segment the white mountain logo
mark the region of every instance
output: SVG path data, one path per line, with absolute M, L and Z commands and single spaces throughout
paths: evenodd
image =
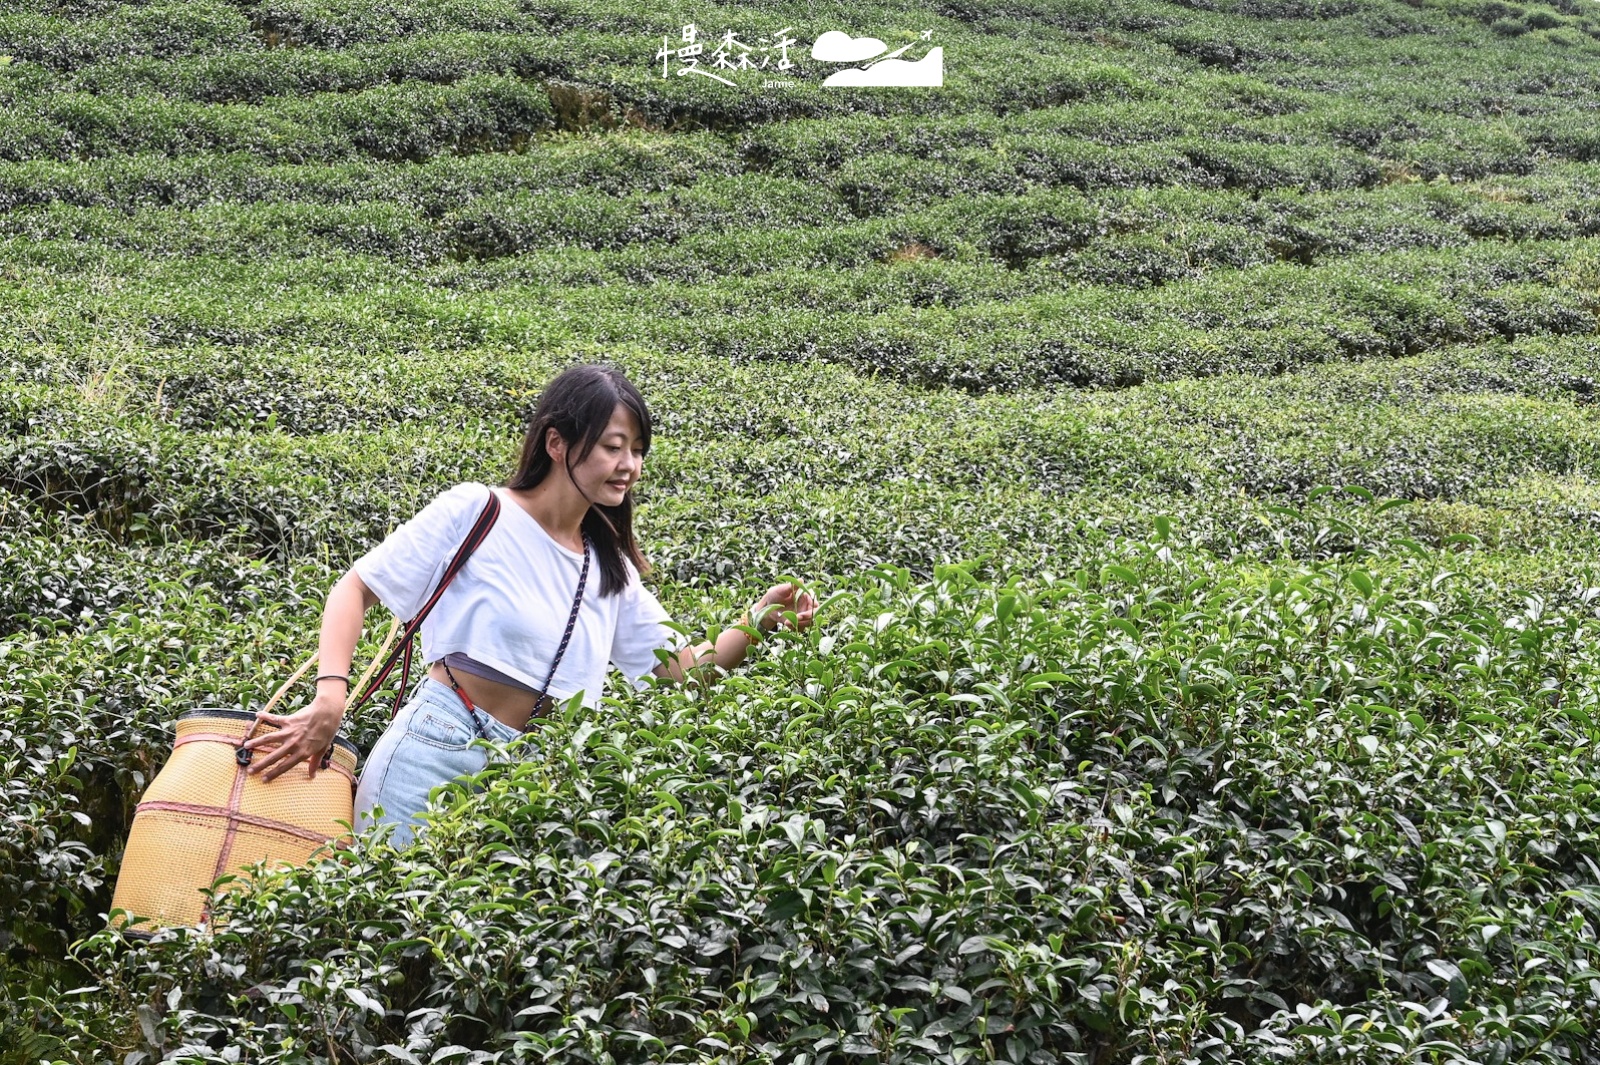
M 823 82 L 823 86 L 856 87 L 938 87 L 943 85 L 943 47 L 934 46 L 919 60 L 909 61 L 896 58 L 914 46 L 910 43 L 884 55 L 887 45 L 881 40 L 870 37 L 854 37 L 839 31 L 827 31 L 817 39 L 811 50 L 811 57 L 821 62 L 864 64 L 840 70 L 832 74 Z M 931 33 L 923 33 L 923 39 L 928 39 Z

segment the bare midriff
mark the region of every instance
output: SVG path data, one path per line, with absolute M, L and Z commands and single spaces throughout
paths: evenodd
M 535 693 L 457 669 L 455 673 L 456 679 L 473 704 L 504 724 L 518 730 L 525 729 L 542 697 Z M 428 671 L 428 675 L 448 687 L 454 687 L 442 662 L 435 662 Z

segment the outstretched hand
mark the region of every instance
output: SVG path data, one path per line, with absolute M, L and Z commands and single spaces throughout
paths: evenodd
M 789 625 L 798 630 L 805 630 L 813 622 L 818 600 L 808 591 L 799 593 L 796 584 L 786 583 L 771 587 L 758 602 L 752 612 L 752 617 L 763 632 L 771 632 L 781 624 Z M 790 611 L 794 614 L 793 622 L 787 615 Z

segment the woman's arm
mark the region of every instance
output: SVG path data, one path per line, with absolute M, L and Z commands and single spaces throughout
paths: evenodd
M 243 745 L 248 748 L 271 748 L 250 765 L 250 772 L 262 774 L 263 780 L 271 781 L 303 760 L 308 763 L 310 775 L 314 776 L 341 723 L 350 692 L 348 683 L 333 679 L 318 681 L 316 696 L 309 706 L 292 715 L 258 713 L 259 720 L 281 726 L 274 732 L 253 737 Z M 348 674 L 355 647 L 360 637 L 365 612 L 380 601 L 352 568 L 330 590 L 322 616 L 318 661 L 318 674 Z
M 730 671 L 742 663 L 753 641 L 750 635 L 735 626 L 723 631 L 714 643 L 707 641 L 680 651 L 672 661 L 658 665 L 653 671 L 657 676 L 682 683 L 691 678 L 701 683 L 714 682 L 716 673 L 708 668 L 713 663 L 725 671 Z M 810 626 L 816 607 L 816 600 L 809 592 L 801 594 L 797 603 L 795 585 L 785 584 L 771 588 L 750 612 L 746 613 L 736 624 L 753 627 L 764 633 L 774 631 L 784 610 L 793 610 L 796 615 L 795 627 L 802 630 Z

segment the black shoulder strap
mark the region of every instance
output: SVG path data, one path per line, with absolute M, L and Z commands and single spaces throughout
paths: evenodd
M 468 559 L 485 538 L 497 519 L 500 511 L 500 501 L 491 486 L 488 501 L 451 560 L 434 591 L 415 617 L 407 624 L 399 640 L 380 669 L 366 689 L 347 710 L 352 711 L 360 707 L 384 682 L 395 666 L 397 659 L 403 658 L 402 677 L 391 713 L 392 719 L 398 712 L 408 687 L 414 637 L 425 618 L 437 602 L 445 589 L 464 566 Z
M 584 556 L 574 599 L 564 633 L 553 659 L 535 707 L 534 716 L 539 716 L 553 701 L 553 697 L 549 695 L 549 687 L 571 639 L 579 614 L 590 565 L 590 541 L 586 531 L 581 531 Z

